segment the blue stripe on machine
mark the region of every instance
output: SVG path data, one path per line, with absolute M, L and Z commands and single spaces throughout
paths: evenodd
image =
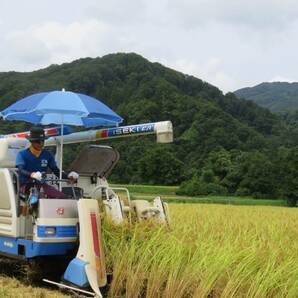
M 31 240 L 17 238 L 5 237 L 0 236 L 0 252 L 18 256 L 22 250 L 23 251 L 22 255 L 27 258 L 30 258 L 43 255 L 63 255 L 67 254 L 70 250 L 74 249 L 77 245 L 76 241 L 72 242 L 47 243 L 41 243 L 35 242 Z
M 58 238 L 77 237 L 78 235 L 78 233 L 77 226 L 37 226 L 37 237 L 44 238 Z M 55 229 L 55 233 L 51 234 L 45 233 L 50 229 Z

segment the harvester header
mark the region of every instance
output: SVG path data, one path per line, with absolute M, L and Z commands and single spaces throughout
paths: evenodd
M 151 201 L 143 200 L 131 200 L 128 189 L 119 187 L 111 187 L 106 180 L 119 160 L 119 152 L 110 146 L 94 145 L 88 144 L 77 154 L 69 169 L 79 174 L 75 185 L 58 177 L 54 174 L 44 173 L 45 177 L 43 182 L 31 181 L 28 193 L 21 193 L 21 186 L 19 180 L 19 171 L 16 167 L 16 155 L 29 146 L 29 132 L 22 132 L 0 136 L 0 255 L 13 258 L 18 258 L 28 265 L 39 262 L 48 270 L 38 275 L 38 279 L 69 290 L 102 298 L 100 288 L 105 286 L 107 282 L 107 272 L 105 262 L 105 253 L 101 231 L 101 219 L 103 213 L 108 222 L 117 225 L 124 223 L 132 224 L 149 220 L 154 221 L 158 224 L 170 226 L 170 219 L 168 205 L 158 196 Z M 56 146 L 56 161 L 62 160 L 62 145 L 144 135 L 156 134 L 158 143 L 169 143 L 173 141 L 173 130 L 171 121 L 158 122 L 124 126 L 104 129 L 93 129 L 74 133 L 70 127 L 57 127 L 45 129 L 46 136 L 45 146 Z M 50 199 L 44 192 L 37 190 L 50 185 L 54 190 L 62 192 L 63 198 L 55 197 Z M 57 270 L 58 282 L 47 279 Z M 48 260 L 60 265 L 55 268 Z
M 164 121 L 162 122 L 158 122 L 117 127 L 112 128 L 95 130 L 91 130 L 73 133 L 63 136 L 63 143 L 66 144 L 94 141 L 106 139 L 119 138 L 142 135 L 152 134 L 156 134 L 157 138 L 157 142 L 162 143 L 169 143 L 173 141 L 173 130 L 171 121 Z M 60 142 L 61 136 L 55 136 L 45 141 L 47 142 L 44 144 L 47 146 L 53 146 Z
M 169 143 L 173 141 L 173 130 L 171 121 L 163 121 L 161 122 L 157 122 L 133 125 L 109 128 L 105 129 L 93 130 L 95 129 L 79 132 L 74 132 L 70 127 L 64 127 L 63 132 L 63 143 L 68 144 L 82 142 L 96 141 L 98 140 L 134 136 L 152 134 L 156 134 L 157 138 L 157 142 L 162 143 Z M 59 127 L 45 129 L 45 133 L 49 139 L 47 139 L 45 145 L 48 146 L 53 146 L 60 142 L 61 136 L 61 128 Z M 29 135 L 29 131 L 26 132 L 16 133 L 4 135 L 0 135 L 0 139 L 3 138 L 27 138 Z

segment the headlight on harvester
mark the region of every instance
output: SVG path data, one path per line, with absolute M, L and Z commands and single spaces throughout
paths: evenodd
M 45 235 L 50 236 L 57 234 L 56 233 L 56 228 L 54 227 L 49 227 L 45 228 Z

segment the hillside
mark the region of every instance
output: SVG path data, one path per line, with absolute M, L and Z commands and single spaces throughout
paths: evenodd
M 289 112 L 298 109 L 298 83 L 278 82 L 274 82 L 272 83 L 262 83 L 258 85 L 253 87 L 243 88 L 235 91 L 234 94 L 240 98 L 252 100 L 261 106 L 270 109 L 273 113 L 285 112 Z
M 85 93 L 101 99 L 124 117 L 127 123 L 171 119 L 174 123 L 178 137 L 191 127 L 197 113 L 208 108 L 218 109 L 218 113 L 231 118 L 230 122 L 244 125 L 243 129 L 252 129 L 251 133 L 270 135 L 273 129 L 278 123 L 278 119 L 267 111 L 249 102 L 239 100 L 231 94 L 224 96 L 220 90 L 213 86 L 196 78 L 175 71 L 156 63 L 152 63 L 137 54 L 114 54 L 94 59 L 88 58 L 61 65 L 53 65 L 45 69 L 27 73 L 10 72 L 6 73 L 0 73 L 0 110 L 22 97 L 37 92 L 65 88 L 69 90 Z
M 112 181 L 126 183 L 143 183 L 176 185 L 192 177 L 207 177 L 211 170 L 212 181 L 223 186 L 226 191 L 234 193 L 237 189 L 245 175 L 250 175 L 246 168 L 241 169 L 241 176 L 235 177 L 235 164 L 245 163 L 252 157 L 250 164 L 267 164 L 268 152 L 285 142 L 285 129 L 280 119 L 269 111 L 250 101 L 241 100 L 231 93 L 225 95 L 217 88 L 199 79 L 165 67 L 158 63 L 152 63 L 137 54 L 125 54 L 119 53 L 93 59 L 87 58 L 60 65 L 52 65 L 44 69 L 27 73 L 8 72 L 0 74 L 0 110 L 24 96 L 41 91 L 64 89 L 88 94 L 102 100 L 125 119 L 124 125 L 166 120 L 172 120 L 174 128 L 174 143 L 165 145 L 156 144 L 153 137 L 144 137 L 108 142 L 118 149 L 121 155 L 121 159 L 112 176 Z M 0 121 L 0 134 L 28 128 L 29 124 Z M 64 164 L 68 165 L 82 145 L 66 147 Z M 224 158 L 221 171 L 215 164 L 218 155 Z M 241 190 L 250 188 L 246 181 Z M 248 158 L 242 154 L 246 152 L 252 152 Z M 256 159 L 254 151 L 259 154 Z M 292 143 L 297 141 L 292 138 Z

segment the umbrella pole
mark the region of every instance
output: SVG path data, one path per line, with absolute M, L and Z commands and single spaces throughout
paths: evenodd
M 60 181 L 59 184 L 59 189 L 61 192 L 62 186 L 61 182 L 62 178 L 62 174 L 63 160 L 63 137 L 64 125 L 63 121 L 64 123 L 63 114 L 62 117 L 61 129 L 60 148 L 60 154 L 59 167 L 60 171 L 59 176 Z

